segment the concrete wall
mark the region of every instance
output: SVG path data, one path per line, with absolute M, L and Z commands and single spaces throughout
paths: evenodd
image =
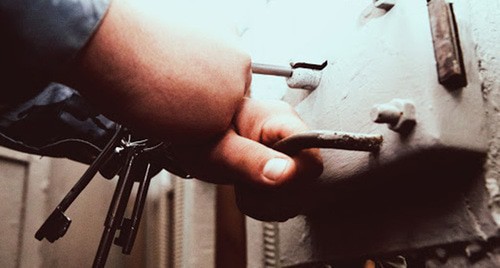
M 500 157 L 499 153 L 500 147 L 500 29 L 500 1 L 496 0 L 490 0 L 486 1 L 467 1 L 471 14 L 470 18 L 471 26 L 471 31 L 475 39 L 477 45 L 475 51 L 479 60 L 477 64 L 482 80 L 481 89 L 485 100 L 487 104 L 487 111 L 485 115 L 488 119 L 488 127 L 490 143 L 490 147 L 488 155 L 488 160 L 485 166 L 485 170 L 486 186 L 490 195 L 491 212 L 497 224 L 500 224 Z

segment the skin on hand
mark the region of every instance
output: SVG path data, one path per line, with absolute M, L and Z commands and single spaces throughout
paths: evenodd
M 111 5 L 99 28 L 79 56 L 76 67 L 65 75 L 62 82 L 78 90 L 110 118 L 146 135 L 179 143 L 202 143 L 225 132 L 229 127 L 234 114 L 249 87 L 251 79 L 250 58 L 239 46 L 236 35 L 229 28 L 223 29 L 217 25 L 212 27 L 209 20 L 191 20 L 188 10 L 157 1 L 114 0 Z
M 271 149 L 271 145 L 284 138 L 307 130 L 307 126 L 303 122 L 289 105 L 280 101 L 264 101 L 245 98 L 233 119 L 233 128 L 229 129 L 223 136 L 204 145 L 192 146 L 179 146 L 174 149 L 176 160 L 193 176 L 206 181 L 217 183 L 233 183 L 248 184 L 254 187 L 265 188 L 281 186 L 295 180 L 304 180 L 309 181 L 319 176 L 322 172 L 322 161 L 318 149 L 312 149 L 304 150 L 291 157 Z
M 199 179 L 215 183 L 232 183 L 236 185 L 238 206 L 245 214 L 260 220 L 274 220 L 283 221 L 300 213 L 308 203 L 306 199 L 301 197 L 306 196 L 308 188 L 314 180 L 321 175 L 323 169 L 321 156 L 318 149 L 312 149 L 304 150 L 291 157 L 270 148 L 275 143 L 284 138 L 307 130 L 307 126 L 303 122 L 289 105 L 280 101 L 263 101 L 246 98 L 238 110 L 233 120 L 233 128 L 228 130 L 223 136 L 202 146 L 178 147 L 174 152 L 175 158 L 190 174 Z

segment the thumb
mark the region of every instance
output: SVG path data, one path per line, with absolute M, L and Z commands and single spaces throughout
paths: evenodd
M 195 177 L 207 181 L 217 183 L 237 183 L 250 184 L 256 186 L 265 187 L 281 185 L 296 178 L 303 177 L 310 177 L 319 176 L 318 171 L 321 172 L 321 168 L 317 166 L 321 166 L 314 154 L 310 160 L 307 153 L 300 154 L 300 158 L 292 158 L 255 141 L 240 136 L 233 130 L 229 130 L 223 137 L 212 143 L 203 147 L 189 148 L 182 147 L 179 151 L 173 151 L 176 158 L 182 166 Z

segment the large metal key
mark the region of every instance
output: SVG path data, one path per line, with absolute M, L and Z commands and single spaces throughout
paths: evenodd
M 126 254 L 130 254 L 132 250 L 137 234 L 142 214 L 146 200 L 147 194 L 152 176 L 151 169 L 151 163 L 144 162 L 140 164 L 138 171 L 144 173 L 140 181 L 138 181 L 139 185 L 137 192 L 133 210 L 131 218 L 123 218 L 122 223 L 120 227 L 120 233 L 119 237 L 115 239 L 115 244 L 122 247 L 122 253 Z
M 109 142 L 81 177 L 42 225 L 36 233 L 35 238 L 41 241 L 44 237 L 45 238 L 52 243 L 56 240 L 65 235 L 71 223 L 71 219 L 64 214 L 66 210 L 86 187 L 95 176 L 104 163 L 110 158 L 125 132 L 124 128 L 118 124 L 115 133 Z
M 107 216 L 104 225 L 104 230 L 102 234 L 98 250 L 94 260 L 93 267 L 104 267 L 113 241 L 117 230 L 121 227 L 123 221 L 124 215 L 133 185 L 133 180 L 132 176 L 135 175 L 133 170 L 136 158 L 140 152 L 139 146 L 134 145 L 125 147 L 126 159 L 124 168 L 121 170 L 115 191 L 109 207 Z

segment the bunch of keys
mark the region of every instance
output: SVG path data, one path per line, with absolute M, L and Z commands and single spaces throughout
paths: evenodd
M 51 243 L 65 235 L 72 221 L 64 213 L 95 176 L 99 171 L 105 177 L 110 179 L 118 174 L 119 178 L 108 211 L 104 224 L 104 229 L 94 261 L 93 267 L 104 267 L 112 244 L 122 247 L 122 253 L 130 255 L 137 234 L 151 178 L 163 168 L 181 177 L 189 178 L 189 175 L 177 167 L 167 152 L 168 145 L 163 142 L 153 142 L 147 139 L 133 141 L 130 131 L 117 124 L 116 132 L 108 143 L 78 181 L 67 194 L 35 234 L 35 238 L 41 241 L 44 237 Z M 133 210 L 130 218 L 125 218 L 125 211 L 135 182 L 139 183 Z M 119 237 L 114 237 L 119 229 Z
M 63 214 L 99 171 L 104 177 L 110 179 L 118 174 L 119 178 L 108 211 L 104 224 L 104 229 L 94 261 L 93 267 L 104 267 L 113 242 L 122 248 L 122 253 L 130 254 L 136 237 L 151 178 L 162 168 L 180 177 L 191 178 L 188 174 L 178 167 L 169 153 L 168 144 L 144 139 L 134 141 L 130 132 L 118 124 L 116 131 L 112 138 L 78 181 L 59 204 L 35 234 L 36 239 L 41 240 L 45 238 L 51 243 L 65 235 L 72 220 Z M 286 138 L 278 142 L 273 147 L 277 150 L 292 155 L 303 149 L 312 148 L 327 148 L 374 152 L 378 151 L 382 143 L 383 139 L 381 135 L 327 131 L 306 131 Z M 125 218 L 125 211 L 135 182 L 139 183 L 133 210 L 130 218 Z M 119 236 L 115 238 L 117 230 L 121 231 Z

